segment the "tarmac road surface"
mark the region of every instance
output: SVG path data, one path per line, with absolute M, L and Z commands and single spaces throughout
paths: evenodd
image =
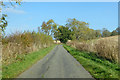
M 18 76 L 18 78 L 92 78 L 92 77 L 89 72 L 86 71 L 79 62 L 77 62 L 75 58 L 72 57 L 74 56 L 72 56 L 64 49 L 62 45 L 57 45 L 51 52 L 42 59 L 35 64 L 30 68 Z

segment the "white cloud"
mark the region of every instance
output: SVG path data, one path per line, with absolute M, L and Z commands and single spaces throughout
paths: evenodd
M 22 10 L 19 10 L 15 8 L 7 8 L 2 12 L 6 12 L 19 14 L 25 14 L 26 12 Z

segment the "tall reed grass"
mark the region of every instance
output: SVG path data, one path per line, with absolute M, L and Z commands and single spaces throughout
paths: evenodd
M 118 62 L 118 49 L 119 51 L 118 47 L 119 49 L 118 44 L 118 36 L 111 36 L 113 37 L 108 37 L 104 38 L 96 39 L 88 41 L 81 42 L 75 41 L 67 42 L 67 45 L 71 46 L 81 51 L 85 51 L 97 53 L 95 54 L 97 55 L 104 58 L 114 62 Z
M 47 47 L 52 45 L 53 44 L 53 40 L 52 37 L 47 35 L 43 33 L 35 32 L 28 32 L 30 31 L 22 33 L 18 32 L 14 33 L 9 36 L 6 37 L 2 39 L 2 45 L 3 43 L 2 50 L 2 58 L 3 64 L 9 64 L 15 61 L 22 59 L 23 58 L 18 58 L 19 54 L 23 54 L 26 55 L 30 53 L 31 52 L 39 50 L 41 48 Z

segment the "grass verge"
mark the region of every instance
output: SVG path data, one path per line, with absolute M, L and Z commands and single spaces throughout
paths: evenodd
M 99 57 L 93 53 L 87 52 L 80 52 L 80 51 L 73 48 L 69 46 L 65 45 L 63 45 L 66 50 L 79 62 L 80 62 L 81 65 L 89 72 L 90 72 L 91 75 L 98 80 L 107 80 L 105 79 L 109 80 L 113 79 L 117 80 L 119 77 L 118 78 L 118 74 L 120 70 L 120 68 L 118 66 L 118 64 L 114 63 L 111 62 L 103 58 Z
M 26 55 L 18 55 L 17 60 L 19 60 L 13 63 L 8 65 L 4 65 L 3 63 L 2 67 L 2 78 L 14 78 L 18 76 L 18 75 L 24 71 L 29 68 L 35 63 L 39 60 L 41 59 L 49 53 L 55 46 L 55 45 L 52 46 L 47 48 L 43 48 L 36 52 L 30 53 Z

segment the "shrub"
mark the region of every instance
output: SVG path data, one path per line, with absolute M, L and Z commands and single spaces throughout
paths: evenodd
M 39 50 L 41 48 L 47 47 L 53 44 L 53 40 L 52 37 L 42 33 L 30 32 L 22 32 L 24 33 L 16 32 L 18 33 L 11 34 L 11 35 L 4 38 L 3 37 L 2 44 L 3 42 L 2 55 L 3 63 L 7 64 L 12 63 L 17 57 L 17 60 L 19 60 L 17 55 L 20 54 L 27 54 L 31 52 Z

